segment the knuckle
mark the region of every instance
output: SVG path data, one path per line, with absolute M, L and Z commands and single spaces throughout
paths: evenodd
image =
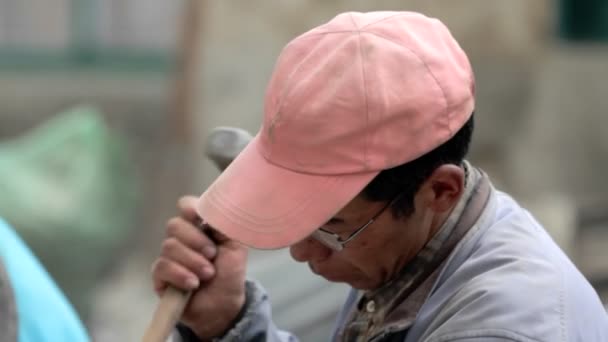
M 153 278 L 157 278 L 159 279 L 163 278 L 162 274 L 166 273 L 169 268 L 169 263 L 166 259 L 160 258 L 153 263 L 152 268 L 152 272 Z
M 180 248 L 180 242 L 174 237 L 169 237 L 163 241 L 161 248 L 161 253 L 164 255 L 171 255 L 178 251 Z
M 178 208 L 182 208 L 187 205 L 187 204 L 192 196 L 188 195 L 184 195 L 186 196 L 182 196 L 178 199 L 177 204 Z
M 166 231 L 169 236 L 175 236 L 180 228 L 182 222 L 181 218 L 177 217 L 172 217 L 174 218 L 169 219 L 166 224 Z
M 178 209 L 183 211 L 189 209 L 193 207 L 193 205 L 192 205 L 195 200 L 195 197 L 190 195 L 186 196 L 183 196 L 178 200 L 177 205 Z
M 203 267 L 209 267 L 211 264 L 205 257 L 201 256 L 200 257 L 194 258 L 191 261 L 191 267 L 196 269 L 200 269 Z

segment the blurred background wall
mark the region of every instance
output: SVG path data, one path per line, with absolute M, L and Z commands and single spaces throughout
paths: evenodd
M 103 341 L 138 339 L 156 302 L 149 285 L 149 267 L 159 246 L 165 221 L 175 212 L 174 203 L 181 193 L 199 194 L 218 174 L 202 153 L 207 132 L 219 125 L 239 126 L 255 133 L 261 121 L 264 90 L 278 53 L 290 39 L 344 11 L 415 10 L 444 20 L 469 55 L 477 76 L 476 130 L 470 159 L 488 171 L 495 184 L 527 204 L 580 267 L 603 291 L 608 267 L 606 261 L 608 186 L 604 179 L 608 162 L 608 139 L 604 133 L 608 103 L 605 81 L 608 77 L 608 1 L 577 2 L 573 0 L 497 1 L 468 0 L 342 1 L 259 1 L 253 2 L 186 0 L 168 2 L 159 0 L 0 0 L 0 140 L 10 141 L 78 103 L 97 107 L 107 128 L 122 139 L 134 174 L 127 180 L 138 183 L 134 207 L 122 210 L 130 219 L 120 243 L 106 246 L 104 268 L 86 275 L 90 282 L 75 281 L 83 275 L 60 272 L 72 263 L 96 257 L 76 249 L 78 259 L 51 262 L 52 243 L 35 243 L 38 255 L 49 255 L 47 265 L 79 309 L 96 340 Z M 270 289 L 279 323 L 302 334 L 305 341 L 316 341 L 327 334 L 333 315 L 345 292 L 341 285 L 330 285 L 308 273 L 306 268 L 289 260 L 286 251 L 252 253 L 250 273 Z M 297 301 L 289 298 L 289 292 L 299 294 Z

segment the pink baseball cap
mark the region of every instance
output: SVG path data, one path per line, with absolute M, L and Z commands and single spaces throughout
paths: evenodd
M 207 223 L 230 238 L 255 248 L 272 249 L 289 246 L 307 237 L 326 222 L 364 189 L 380 171 L 412 161 L 449 140 L 468 120 L 474 109 L 474 77 L 468 58 L 446 27 L 440 21 L 413 12 L 386 12 L 356 13 L 342 13 L 330 21 L 299 36 L 286 45 L 279 57 L 267 89 L 263 123 L 258 133 L 245 149 L 204 193 L 198 204 L 198 212 Z

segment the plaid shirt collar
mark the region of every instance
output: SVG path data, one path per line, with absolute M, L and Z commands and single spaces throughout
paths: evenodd
M 456 245 L 468 230 L 470 223 L 460 224 L 463 215 L 482 180 L 488 180 L 486 176 L 465 161 L 464 166 L 466 175 L 464 192 L 453 210 L 437 233 L 402 271 L 393 279 L 378 289 L 365 292 L 361 291 L 357 307 L 353 311 L 341 334 L 341 341 L 367 341 L 377 335 L 395 330 L 402 330 L 407 328 L 413 321 L 418 311 L 428 296 L 437 277 L 441 265 Z M 395 309 L 406 300 L 410 302 L 404 313 L 402 308 L 395 316 Z

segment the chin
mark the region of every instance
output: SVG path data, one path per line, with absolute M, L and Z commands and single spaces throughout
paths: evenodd
M 344 283 L 355 289 L 360 290 L 370 290 L 376 287 L 370 283 L 369 280 L 358 279 L 354 279 L 346 277 L 342 277 L 338 275 L 328 275 L 320 273 L 314 273 L 328 281 L 336 283 Z
M 324 270 L 322 266 L 318 265 L 309 264 L 310 269 L 314 274 L 323 278 L 328 281 L 336 283 L 343 283 L 347 284 L 353 288 L 359 290 L 367 290 L 372 289 L 378 287 L 375 283 L 366 278 L 353 276 L 353 274 L 347 274 L 343 273 L 331 272 L 331 270 L 325 269 Z

